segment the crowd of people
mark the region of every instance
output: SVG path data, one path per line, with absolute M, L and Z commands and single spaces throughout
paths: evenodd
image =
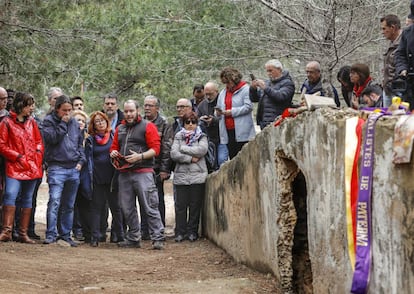
M 1 218 L 0 242 L 14 241 L 32 244 L 41 237 L 35 232 L 34 216 L 36 211 L 37 193 L 45 173 L 49 189 L 44 244 L 51 244 L 61 240 L 76 248 L 81 240 L 93 247 L 107 241 L 108 217 L 110 209 L 112 220 L 109 240 L 121 247 L 139 248 L 142 240 L 151 240 L 153 249 L 163 249 L 165 240 L 165 216 L 164 183 L 173 174 L 175 210 L 175 242 L 196 241 L 199 237 L 200 216 L 203 204 L 207 176 L 211 170 L 206 159 L 212 145 L 216 169 L 237 155 L 246 143 L 255 138 L 256 130 L 253 118 L 253 103 L 257 103 L 256 124 L 262 129 L 273 123 L 287 108 L 294 107 L 295 84 L 289 72 L 278 59 L 271 59 L 264 64 L 268 80 L 258 79 L 252 75 L 248 83 L 237 68 L 226 67 L 219 73 L 223 89 L 214 81 L 195 85 L 191 99 L 181 98 L 176 103 L 176 115 L 171 123 L 161 115 L 161 100 L 153 95 L 145 96 L 142 108 L 136 100 L 126 100 L 120 109 L 118 95 L 104 94 L 102 108 L 87 115 L 83 98 L 79 96 L 69 97 L 59 87 L 51 87 L 47 94 L 50 109 L 42 120 L 34 115 L 35 99 L 31 94 L 0 88 Z M 365 107 L 388 107 L 394 95 L 399 95 L 413 107 L 414 79 L 414 27 L 407 21 L 408 28 L 402 29 L 399 18 L 394 15 L 387 15 L 380 20 L 382 35 L 391 42 L 384 54 L 384 69 L 382 83 L 374 82 L 367 64 L 357 63 L 340 67 L 337 77 L 346 106 L 358 109 Z M 337 106 L 341 106 L 338 92 L 334 86 L 322 77 L 322 66 L 317 60 L 307 62 L 305 69 L 307 77 L 300 88 L 300 93 L 332 97 Z M 407 19 L 414 20 L 414 0 Z M 404 92 L 399 85 L 404 80 Z

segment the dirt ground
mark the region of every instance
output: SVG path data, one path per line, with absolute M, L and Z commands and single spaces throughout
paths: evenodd
M 259 273 L 237 263 L 222 250 L 204 238 L 194 243 L 187 242 L 175 243 L 173 237 L 173 226 L 174 222 L 171 184 L 169 180 L 166 187 L 167 224 L 166 228 L 167 236 L 165 250 L 151 250 L 151 241 L 143 241 L 141 249 L 119 249 L 114 243 L 101 243 L 98 248 L 93 248 L 86 244 L 80 243 L 79 247 L 73 248 L 57 244 L 46 245 L 40 244 L 31 245 L 9 242 L 0 244 L 0 293 L 78 293 L 82 292 L 99 293 L 235 293 L 278 293 L 275 278 L 268 274 Z M 38 199 L 38 210 L 36 216 L 37 225 L 35 230 L 44 238 L 46 206 L 47 200 L 47 183 L 42 183 Z

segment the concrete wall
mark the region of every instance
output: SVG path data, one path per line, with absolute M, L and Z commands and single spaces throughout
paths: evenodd
M 348 255 L 346 231 L 344 171 L 345 118 L 357 115 L 351 111 L 320 109 L 313 112 L 307 112 L 286 121 L 277 128 L 269 127 L 256 136 L 255 140 L 246 145 L 237 157 L 223 166 L 220 171 L 209 176 L 207 183 L 207 190 L 204 213 L 204 233 L 237 260 L 263 272 L 272 272 L 280 283 L 283 293 L 293 293 L 298 291 L 297 281 L 292 279 L 295 256 L 291 254 L 294 241 L 301 239 L 300 234 L 294 233 L 296 222 L 302 217 L 307 222 L 305 232 L 311 269 L 311 284 L 307 292 L 322 293 L 349 293 L 353 274 Z M 370 293 L 410 293 L 414 287 L 414 171 L 412 164 L 395 166 L 392 162 L 392 149 L 393 131 L 397 118 L 383 118 L 377 123 L 375 141 L 375 159 L 372 203 L 373 227 L 373 262 L 370 286 Z M 307 206 L 304 211 L 296 208 L 294 204 L 295 195 L 292 191 L 292 182 L 301 170 L 306 180 L 306 195 L 301 195 Z

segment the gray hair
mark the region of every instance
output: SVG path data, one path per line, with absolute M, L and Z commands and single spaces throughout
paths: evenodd
M 267 61 L 265 65 L 266 66 L 274 66 L 272 67 L 277 68 L 283 70 L 283 66 L 281 62 L 277 59 L 272 59 L 268 61 Z
M 219 86 L 217 82 L 213 80 L 209 81 L 206 83 L 204 87 L 205 87 L 209 84 L 211 84 L 214 90 L 216 90 L 218 93 L 219 89 Z
M 118 96 L 114 93 L 108 93 L 104 95 L 103 96 L 103 100 L 106 101 L 104 100 L 108 98 L 112 99 L 116 99 L 114 100 L 118 101 Z
M 63 95 L 63 92 L 61 88 L 57 87 L 51 87 L 48 91 L 47 96 L 49 101 L 51 100 L 53 95 L 55 92 L 59 92 L 61 94 L 58 96 Z
M 156 104 L 156 107 L 160 107 L 160 100 L 158 99 L 159 98 L 153 95 L 147 95 L 144 99 L 144 100 L 146 99 L 150 99 L 155 100 Z
M 177 102 L 181 100 L 182 101 L 186 101 L 184 102 L 188 105 L 186 106 L 192 107 L 192 104 L 190 100 L 186 98 L 180 98 Z

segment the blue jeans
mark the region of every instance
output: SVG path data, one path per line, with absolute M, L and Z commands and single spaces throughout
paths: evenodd
M 11 178 L 6 176 L 5 185 L 5 192 L 4 196 L 3 205 L 10 206 L 16 206 L 16 200 L 19 195 L 20 201 L 19 206 L 21 208 L 32 208 L 32 197 L 37 183 L 37 179 L 29 180 L 19 180 Z
M 59 232 L 60 237 L 63 239 L 69 239 L 73 224 L 74 205 L 80 180 L 80 172 L 74 168 L 65 168 L 58 166 L 52 166 L 48 168 L 49 199 L 47 207 L 47 222 L 46 239 L 52 240 L 56 240 Z
M 227 162 L 229 155 L 228 149 L 226 144 L 218 144 L 217 150 L 218 164 L 219 168 L 226 160 Z

